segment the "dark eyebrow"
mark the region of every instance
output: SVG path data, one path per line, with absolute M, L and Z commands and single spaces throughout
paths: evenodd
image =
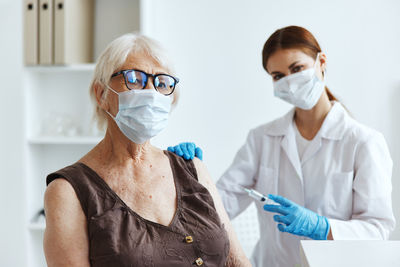
M 296 65 L 299 61 L 296 61 L 292 63 L 289 67 L 289 69 L 290 69 Z
M 281 72 L 277 71 L 275 71 L 270 73 L 272 74 L 270 75 L 275 74 L 281 74 Z
M 288 68 L 290 69 L 294 67 L 299 61 L 296 61 L 292 63 Z M 276 71 L 270 73 L 272 74 L 270 75 L 275 74 L 279 74 L 282 72 Z

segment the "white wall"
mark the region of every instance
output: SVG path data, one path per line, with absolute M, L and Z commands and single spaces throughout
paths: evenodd
M 248 130 L 255 126 L 281 116 L 289 109 L 288 105 L 273 97 L 271 80 L 263 70 L 261 64 L 261 52 L 264 42 L 274 30 L 289 25 L 299 25 L 307 28 L 314 34 L 328 57 L 327 83 L 334 93 L 340 97 L 357 120 L 382 132 L 386 137 L 394 162 L 393 185 L 393 200 L 396 217 L 400 219 L 400 116 L 400 107 L 397 103 L 400 96 L 400 34 L 399 1 L 316 1 L 276 1 L 254 0 L 249 1 L 227 0 L 214 1 L 210 0 L 194 1 L 176 0 L 147 0 L 148 8 L 146 33 L 162 42 L 169 51 L 176 64 L 181 83 L 181 100 L 172 117 L 168 129 L 154 142 L 160 145 L 173 144 L 187 140 L 195 142 L 205 150 L 205 161 L 214 179 L 218 179 L 231 162 L 235 153 L 244 141 Z M 400 239 L 399 223 L 391 238 Z
M 0 214 L 0 266 L 25 266 L 25 260 L 23 256 L 25 252 L 24 236 L 26 233 L 24 225 L 24 213 L 23 170 L 22 166 L 23 158 L 23 151 L 24 123 L 23 119 L 24 109 L 24 105 L 22 93 L 22 30 L 22 2 L 13 0 L 0 0 L 0 97 L 1 101 L 0 108 L 0 202 L 1 209 Z

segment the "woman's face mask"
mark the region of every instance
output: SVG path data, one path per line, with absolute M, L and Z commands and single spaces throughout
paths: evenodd
M 319 52 L 318 54 L 313 67 L 284 77 L 273 83 L 274 91 L 274 95 L 279 98 L 297 107 L 305 110 L 309 110 L 313 108 L 316 104 L 321 96 L 324 89 L 325 85 L 324 81 L 321 81 L 316 74 L 316 67 L 319 60 Z
M 115 117 L 107 111 L 107 112 L 114 120 L 123 134 L 133 142 L 138 144 L 142 144 L 158 134 L 167 126 L 171 105 L 172 99 L 170 96 L 166 96 L 152 89 L 126 91 L 119 93 L 109 87 L 112 92 L 118 95 L 119 103 L 119 107 L 117 115 Z

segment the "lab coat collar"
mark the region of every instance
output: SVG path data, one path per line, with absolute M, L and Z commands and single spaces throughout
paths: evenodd
M 318 134 L 321 138 L 336 140 L 340 140 L 343 138 L 346 125 L 347 112 L 341 104 L 336 101 L 332 101 L 333 105 L 327 116 L 324 121 Z M 289 134 L 292 127 L 293 119 L 295 112 L 295 108 L 293 108 L 284 116 L 270 123 L 269 127 L 266 127 L 265 134 L 273 136 L 285 136 Z
M 319 133 L 322 138 L 336 140 L 341 140 L 344 136 L 345 131 L 347 123 L 347 119 L 349 115 L 340 102 L 333 101 L 333 106 L 324 121 Z

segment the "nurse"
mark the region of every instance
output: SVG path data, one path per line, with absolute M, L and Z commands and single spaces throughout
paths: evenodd
M 329 240 L 374 239 L 387 239 L 395 224 L 391 201 L 391 189 L 392 161 L 384 138 L 382 134 L 359 123 L 352 118 L 341 103 L 336 99 L 325 85 L 324 76 L 328 59 L 313 36 L 307 29 L 295 25 L 276 30 L 265 43 L 262 53 L 262 66 L 272 78 L 275 96 L 293 105 L 293 109 L 282 117 L 251 130 L 244 145 L 238 151 L 232 164 L 219 180 L 217 186 L 230 219 L 234 218 L 247 208 L 253 201 L 241 187 L 252 188 L 267 195 L 280 205 L 262 205 L 257 202 L 260 233 L 260 239 L 253 253 L 252 261 L 255 266 L 294 266 L 300 263 L 299 249 L 300 239 Z M 184 143 L 168 149 L 189 160 L 195 155 L 201 157 L 201 150 L 192 143 Z

